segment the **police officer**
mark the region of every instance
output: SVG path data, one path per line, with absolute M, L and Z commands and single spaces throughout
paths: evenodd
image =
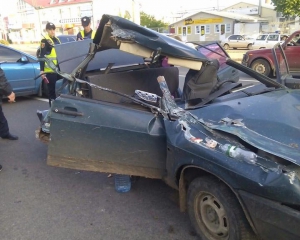
M 3 139 L 13 140 L 17 140 L 19 138 L 16 136 L 11 134 L 9 131 L 8 123 L 3 113 L 2 108 L 2 104 L 1 106 L 3 95 L 7 96 L 9 100 L 9 102 L 14 102 L 15 100 L 15 94 L 12 90 L 12 88 L 8 81 L 7 80 L 3 70 L 0 67 L 0 137 Z
M 90 18 L 85 16 L 81 18 L 82 27 L 85 29 L 81 31 L 77 34 L 77 41 L 85 39 L 94 39 L 96 33 L 95 31 L 91 29 L 91 20 Z
M 59 39 L 55 36 L 55 28 L 56 28 L 54 24 L 50 22 L 49 21 L 46 25 L 46 29 L 47 33 L 41 41 L 40 52 L 40 57 L 46 57 L 51 60 L 52 60 L 55 65 L 57 65 L 56 52 L 54 46 L 61 43 Z M 47 78 L 49 83 L 48 82 L 49 100 L 49 104 L 51 107 L 51 100 L 52 102 L 55 98 L 56 100 L 55 86 L 56 82 L 59 78 L 59 75 L 52 70 L 44 61 L 40 62 L 40 68 L 42 79 Z

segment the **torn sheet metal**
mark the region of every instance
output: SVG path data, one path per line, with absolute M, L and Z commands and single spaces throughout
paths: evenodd
M 251 145 L 257 148 L 279 157 L 283 158 L 300 166 L 300 116 L 300 112 L 298 107 L 300 100 L 300 90 L 294 90 L 288 93 L 285 89 L 276 91 L 247 98 L 239 99 L 211 105 L 204 108 L 193 111 L 193 114 L 202 119 L 201 123 L 205 123 L 207 127 L 234 135 Z
M 160 47 L 162 51 L 161 54 L 167 56 L 179 57 L 184 59 L 204 62 L 208 61 L 207 57 L 193 48 L 190 47 L 186 44 L 177 40 L 161 34 L 157 33 L 157 32 L 134 23 L 126 19 L 117 16 L 107 15 L 103 15 L 98 28 L 93 43 L 98 44 L 106 38 L 107 31 L 104 31 L 107 23 L 111 24 L 113 30 L 113 34 L 109 34 L 108 38 L 112 37 L 121 40 L 123 39 L 133 41 L 155 52 Z

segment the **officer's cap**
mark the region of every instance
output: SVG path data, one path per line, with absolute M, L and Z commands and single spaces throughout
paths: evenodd
M 82 17 L 81 20 L 82 26 L 85 27 L 89 25 L 91 20 L 90 19 L 89 17 L 85 16 L 86 17 Z
M 56 28 L 54 24 L 50 22 L 49 21 L 46 25 L 46 30 L 50 30 L 51 29 L 55 30 Z

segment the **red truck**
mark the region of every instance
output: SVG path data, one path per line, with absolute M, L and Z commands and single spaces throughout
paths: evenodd
M 242 64 L 260 73 L 270 77 L 275 76 L 275 70 L 274 61 L 271 49 L 260 49 L 258 50 L 250 50 L 245 53 L 243 57 Z M 287 59 L 291 74 L 295 76 L 300 76 L 300 31 L 296 31 L 289 36 L 282 44 L 283 49 Z

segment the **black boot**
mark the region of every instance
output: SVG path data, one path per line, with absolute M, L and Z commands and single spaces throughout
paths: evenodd
M 18 140 L 18 136 L 14 135 L 13 135 L 10 133 L 6 134 L 8 135 L 2 136 L 2 139 L 14 140 Z

